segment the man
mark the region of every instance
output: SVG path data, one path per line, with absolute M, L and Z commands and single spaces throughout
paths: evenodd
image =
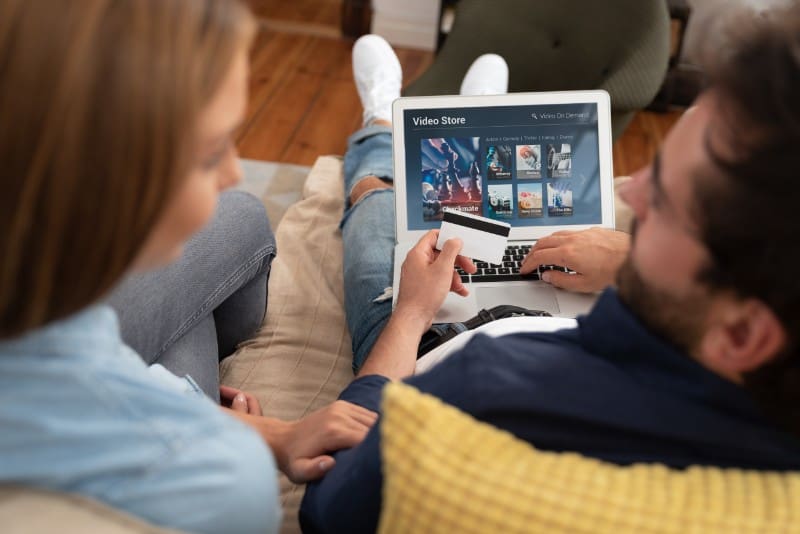
M 800 357 L 796 346 L 800 322 L 794 267 L 799 253 L 800 217 L 794 208 L 800 200 L 800 183 L 794 178 L 800 163 L 800 99 L 800 5 L 759 18 L 753 17 L 730 26 L 731 42 L 720 48 L 726 53 L 708 64 L 709 88 L 670 133 L 649 171 L 636 177 L 621 194 L 634 210 L 636 225 L 629 252 L 617 276 L 617 289 L 606 289 L 591 313 L 578 319 L 577 328 L 549 334 L 520 333 L 499 338 L 477 336 L 429 372 L 408 379 L 408 383 L 545 450 L 571 451 L 623 465 L 635 462 L 659 462 L 678 469 L 695 464 L 778 470 L 800 469 Z M 466 289 L 452 273 L 454 263 L 470 270 L 470 262 L 457 256 L 461 243 L 449 241 L 439 255 L 433 248 L 437 233 L 431 232 L 410 252 L 404 264 L 396 308 L 384 326 L 377 307 L 386 303 L 378 300 L 361 312 L 349 307 L 355 319 L 370 319 L 352 329 L 356 356 L 370 352 L 356 379 L 339 397 L 378 412 L 381 388 L 390 380 L 413 375 L 417 344 L 449 290 L 465 293 Z M 378 423 L 360 446 L 336 454 L 337 466 L 321 483 L 309 486 L 300 514 L 306 531 L 357 532 L 375 530 L 381 501 L 380 430 Z M 355 276 L 369 270 L 350 247 L 360 244 L 353 223 L 370 214 L 370 204 L 390 200 L 386 174 L 360 175 L 351 160 L 348 188 L 351 203 L 343 225 L 346 258 L 345 279 L 350 300 Z M 374 142 L 378 123 L 372 122 L 370 135 L 356 134 L 356 144 Z M 361 51 L 356 44 L 354 66 L 358 85 Z

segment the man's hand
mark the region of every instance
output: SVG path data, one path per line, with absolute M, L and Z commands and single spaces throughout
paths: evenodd
M 560 231 L 538 240 L 524 260 L 520 270 L 522 274 L 532 272 L 540 265 L 560 265 L 577 272 L 577 274 L 569 274 L 557 271 L 545 271 L 541 278 L 557 287 L 578 292 L 591 292 L 598 291 L 614 283 L 617 271 L 623 262 L 630 247 L 630 234 L 602 228 L 592 228 L 584 231 Z
M 439 234 L 438 230 L 432 230 L 423 236 L 414 248 L 410 250 L 402 266 L 400 285 L 395 313 L 410 313 L 429 324 L 443 303 L 449 290 L 465 297 L 469 293 L 453 266 L 458 265 L 467 272 L 473 273 L 477 270 L 471 259 L 458 255 L 463 245 L 459 238 L 446 241 L 442 251 L 437 251 L 435 247 Z
M 220 405 L 237 412 L 259 416 L 263 415 L 258 399 L 253 395 L 238 389 L 226 386 L 220 385 Z
M 278 467 L 296 484 L 320 478 L 334 466 L 335 460 L 326 453 L 355 446 L 361 442 L 378 417 L 376 413 L 346 401 L 336 401 L 330 405 L 314 412 L 299 420 L 287 423 L 269 442 L 278 463 Z

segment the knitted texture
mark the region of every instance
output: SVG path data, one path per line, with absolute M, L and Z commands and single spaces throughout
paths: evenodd
M 702 467 L 674 470 L 656 464 L 621 467 L 569 453 L 543 452 L 505 432 L 475 419 L 409 386 L 394 382 L 385 389 L 382 421 L 383 505 L 379 528 L 381 534 L 530 532 L 609 533 L 631 532 L 662 533 L 729 533 L 800 532 L 800 475 Z

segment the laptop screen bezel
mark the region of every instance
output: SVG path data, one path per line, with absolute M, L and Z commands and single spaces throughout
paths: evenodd
M 601 223 L 586 225 L 557 225 L 512 227 L 509 237 L 511 241 L 532 241 L 561 230 L 577 231 L 594 227 L 614 228 L 614 198 L 610 98 L 608 93 L 602 90 L 581 91 L 518 93 L 499 95 L 463 96 L 403 97 L 393 101 L 393 157 L 396 223 L 396 242 L 401 243 L 419 240 L 429 230 L 409 230 L 407 208 L 407 180 L 406 173 L 404 113 L 411 110 L 450 109 L 483 107 L 573 104 L 597 104 L 597 126 L 601 200 Z

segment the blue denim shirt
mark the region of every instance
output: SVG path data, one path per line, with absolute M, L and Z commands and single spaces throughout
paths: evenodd
M 179 379 L 159 366 L 147 367 L 137 354 L 122 342 L 115 312 L 107 306 L 96 306 L 19 338 L 0 343 L 0 482 L 23 484 L 82 494 L 160 525 L 196 532 L 277 532 L 281 519 L 274 457 L 257 433 L 225 414 L 193 386 L 191 379 Z

